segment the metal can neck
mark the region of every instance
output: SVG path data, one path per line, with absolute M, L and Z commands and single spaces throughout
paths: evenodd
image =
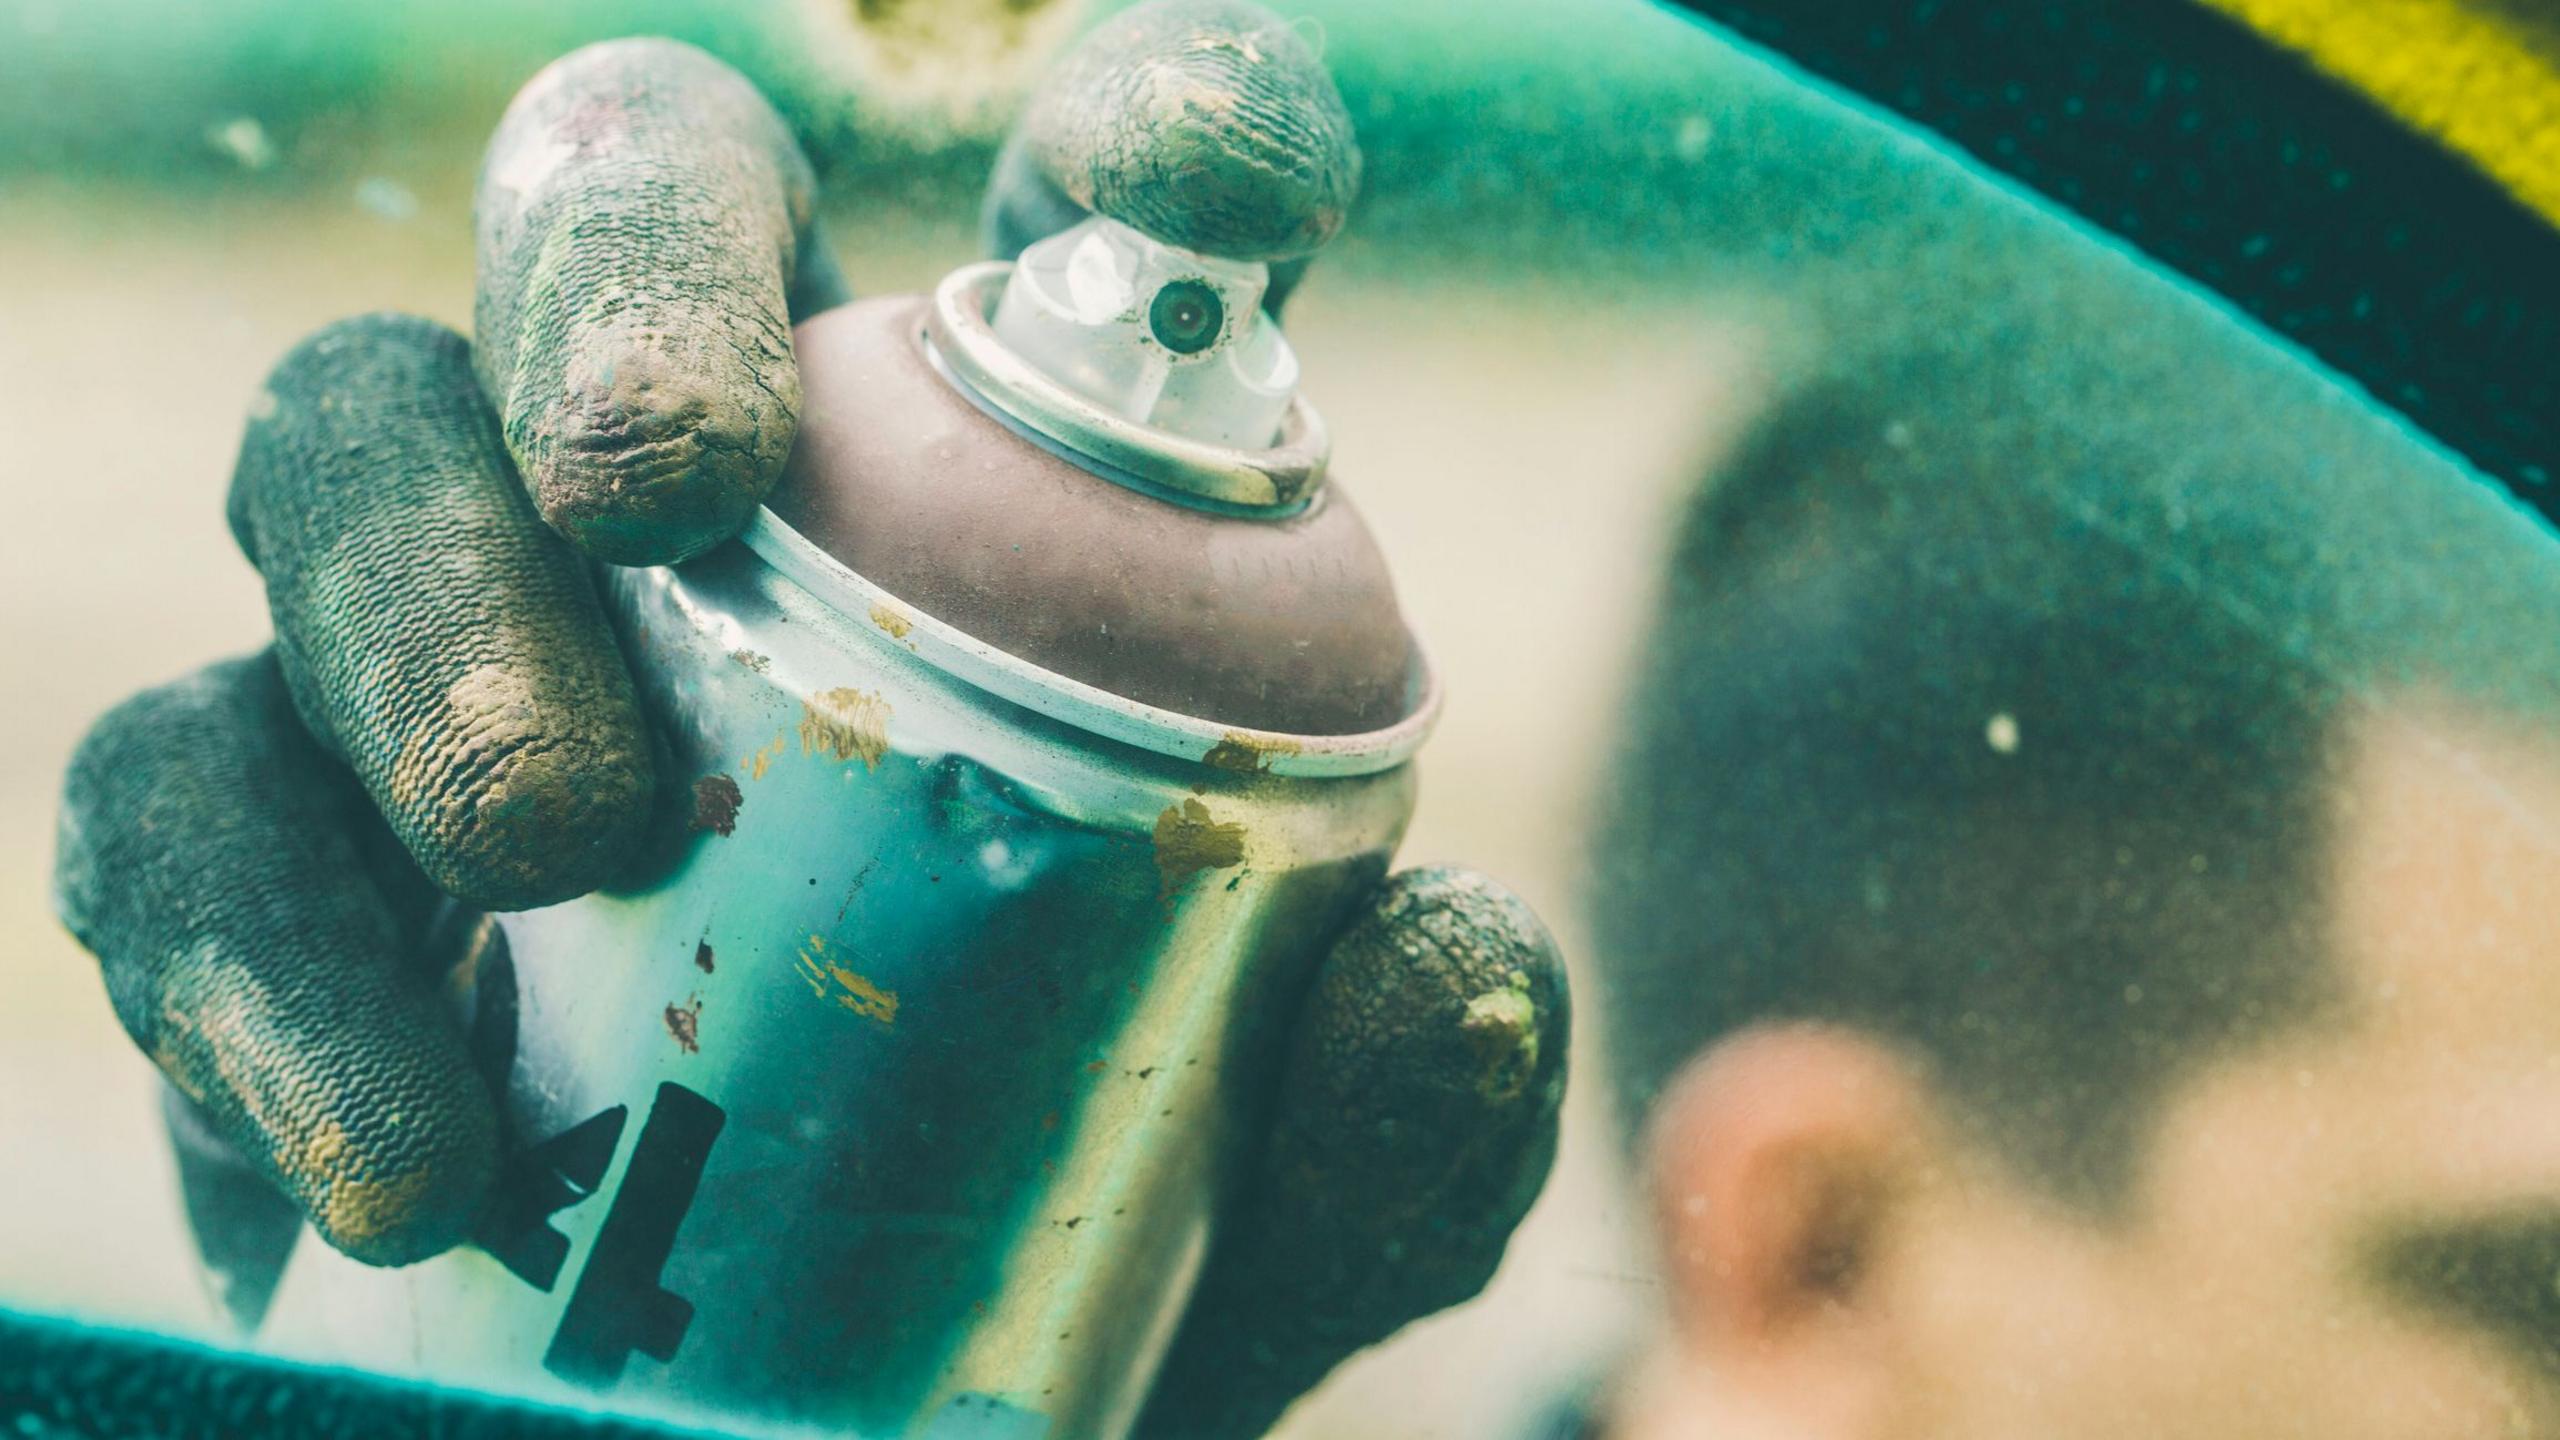
M 1277 325 L 1259 310 L 1267 269 L 1164 247 L 1115 222 L 1096 218 L 1029 249 L 1019 263 L 989 262 L 963 267 L 943 280 L 927 313 L 926 340 L 936 365 L 972 399 L 1108 478 L 1134 481 L 1162 498 L 1251 514 L 1286 515 L 1304 508 L 1321 489 L 1331 445 L 1321 418 L 1297 391 L 1298 362 Z

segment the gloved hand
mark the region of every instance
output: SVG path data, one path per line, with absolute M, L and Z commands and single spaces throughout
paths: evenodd
M 194 1207 L 203 1241 L 209 1215 L 252 1230 L 288 1213 L 358 1260 L 407 1264 L 465 1240 L 499 1169 L 493 1103 L 431 991 L 457 906 L 506 911 L 565 900 L 610 880 L 641 835 L 655 789 L 650 738 L 586 563 L 669 564 L 728 538 L 751 517 L 789 455 L 800 405 L 789 327 L 845 295 L 815 221 L 810 165 L 762 96 L 710 56 L 671 42 L 630 40 L 580 50 L 537 76 L 500 123 L 479 182 L 477 345 L 422 320 L 379 314 L 332 325 L 291 352 L 255 398 L 230 497 L 230 524 L 269 590 L 275 646 L 130 699 L 100 720 L 74 756 L 63 803 L 56 884 L 61 917 L 100 961 L 117 1016 L 178 1092 L 187 1173 L 230 1199 Z M 1141 1431 L 1185 1437 L 1256 1434 L 1346 1354 L 1480 1289 L 1550 1165 L 1564 1068 L 1567 998 L 1551 940 L 1518 900 L 1472 874 L 1424 870 L 1392 877 L 1331 949 L 1297 1032 L 1258 1172 L 1220 1236 Z M 986 211 L 993 244 L 1006 255 L 1097 210 L 1178 245 L 1296 268 L 1339 228 L 1358 172 L 1347 113 L 1313 53 L 1267 11 L 1222 0 L 1176 0 L 1116 18 L 1060 67 L 1005 150 Z M 242 1193 L 288 1198 L 261 1219 Z M 1228 98 L 1167 107 L 1167 93 Z

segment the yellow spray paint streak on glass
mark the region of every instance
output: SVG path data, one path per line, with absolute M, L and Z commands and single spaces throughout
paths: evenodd
M 2560 26 L 2519 20 L 2480 0 L 2200 0 L 2206 7 L 2228 15 L 2362 93 L 2398 119 L 2464 157 L 2545 219 L 2560 225 Z

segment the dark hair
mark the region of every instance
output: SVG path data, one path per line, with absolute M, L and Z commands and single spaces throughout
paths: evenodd
M 2212 580 L 2264 541 L 2224 515 L 2198 526 L 2088 472 L 2103 456 L 1943 455 L 1861 401 L 1871 388 L 1802 394 L 1761 427 L 1690 508 L 1636 686 L 1632 730 L 1614 768 L 1595 860 L 1600 1005 L 1621 1104 L 1634 1120 L 1684 1062 L 1716 1037 L 1758 1020 L 1823 1018 L 1898 1041 L 1998 1150 L 2066 1196 L 2101 1206 L 2124 1191 L 2152 1103 L 2180 1070 L 2309 1014 L 2325 995 L 2319 928 L 2332 693 L 2287 647 L 2288 621 Z M 2038 464 L 2079 468 L 2069 486 L 2032 483 Z

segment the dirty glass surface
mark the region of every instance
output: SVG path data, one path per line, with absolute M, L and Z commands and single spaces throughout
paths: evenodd
M 1556 934 L 1575 985 L 1574 1070 L 1555 1170 L 1483 1295 L 1353 1359 L 1292 1410 L 1277 1434 L 1394 1437 L 1528 1434 L 1563 1407 L 1623 1434 L 2529 1435 L 2560 1425 L 2560 1188 L 2559 756 L 2549 621 L 2560 586 L 2548 528 L 2414 429 L 2202 291 L 1924 135 L 1676 12 L 1605 2 L 1373 5 L 1290 0 L 1341 86 L 1367 159 L 1360 200 L 1286 312 L 1306 387 L 1448 695 L 1398 862 L 1475 866 L 1517 890 Z M 0 1307 L 238 1344 L 198 1269 L 152 1070 L 48 897 L 64 764 L 90 721 L 128 693 L 266 642 L 266 600 L 224 524 L 224 486 L 262 375 L 318 325 L 381 308 L 471 327 L 474 166 L 508 96 L 549 58 L 612 34 L 667 33 L 705 46 L 762 87 L 813 152 L 836 253 L 856 295 L 920 292 L 978 254 L 978 197 L 1022 88 L 1094 11 L 1062 5 L 442 6 L 0 2 L 0 423 L 16 460 L 0 585 L 20 689 L 0 717 L 0 924 L 10 936 L 0 1037 Z M 1009 825 L 1023 802 L 960 772 L 914 779 L 971 815 L 970 850 L 1046 863 Z M 1096 935 L 1160 900 L 1143 865 L 1089 898 Z M 811 984 L 857 1015 L 895 1006 L 816 956 Z M 259 1342 L 286 1355 L 328 1352 L 281 1329 Z

